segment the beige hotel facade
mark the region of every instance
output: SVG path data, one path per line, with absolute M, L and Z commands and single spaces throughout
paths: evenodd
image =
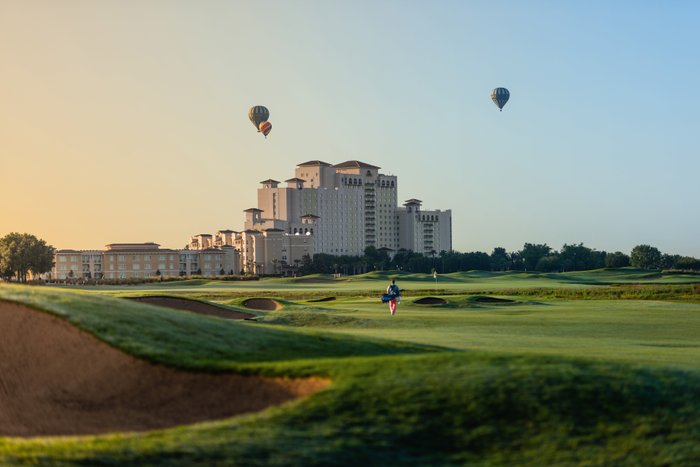
M 337 255 L 362 255 L 368 245 L 394 253 L 402 248 L 428 255 L 452 250 L 451 210 L 422 210 L 422 201 L 413 198 L 398 206 L 398 180 L 396 176 L 382 174 L 379 167 L 355 160 L 334 165 L 317 160 L 297 164 L 293 177 L 283 183 L 272 179 L 263 180 L 257 194 L 258 206 L 244 210 L 243 231 L 221 230 L 213 234 L 204 233 L 191 236 L 186 249 L 163 249 L 156 243 L 116 243 L 107 245 L 105 250 L 60 250 L 56 252 L 52 278 L 109 279 L 139 278 L 201 275 L 208 277 L 233 274 L 295 274 L 304 256 L 313 257 L 314 253 Z

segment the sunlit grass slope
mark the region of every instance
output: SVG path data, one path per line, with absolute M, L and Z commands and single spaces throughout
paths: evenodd
M 0 299 L 16 301 L 56 314 L 114 346 L 149 360 L 184 368 L 205 369 L 241 368 L 253 362 L 384 354 L 425 351 L 427 347 L 372 338 L 347 338 L 310 330 L 274 328 L 253 323 L 231 321 L 114 298 L 84 294 L 80 295 L 67 291 L 33 287 L 0 286 Z

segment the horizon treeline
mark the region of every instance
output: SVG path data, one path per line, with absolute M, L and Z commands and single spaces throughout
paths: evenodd
M 353 275 L 375 270 L 399 270 L 416 273 L 430 273 L 435 272 L 439 274 L 471 270 L 561 272 L 632 266 L 637 268 L 656 270 L 662 269 L 671 270 L 700 271 L 700 259 L 692 257 L 663 253 L 658 249 L 649 245 L 636 245 L 628 255 L 619 251 L 611 252 L 601 251 L 578 244 L 565 244 L 558 251 L 545 244 L 525 243 L 522 249 L 509 252 L 504 247 L 496 247 L 490 254 L 483 252 L 432 251 L 428 255 L 404 249 L 399 249 L 393 257 L 389 254 L 390 250 L 367 247 L 364 255 L 358 256 L 345 255 L 339 256 L 321 253 L 303 257 L 300 267 L 302 274 L 320 273 Z

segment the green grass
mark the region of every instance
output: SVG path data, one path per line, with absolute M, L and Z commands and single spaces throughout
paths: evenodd
M 60 316 L 114 346 L 151 361 L 182 368 L 206 370 L 241 369 L 248 367 L 253 363 L 289 360 L 421 352 L 434 347 L 369 338 L 349 338 L 311 330 L 276 328 L 248 322 L 226 320 L 109 297 L 90 295 L 77 295 L 68 291 L 12 286 L 1 286 L 0 298 L 27 304 Z
M 396 271 L 371 273 L 334 279 L 328 275 L 315 275 L 296 278 L 267 278 L 256 281 L 221 281 L 200 279 L 148 284 L 135 286 L 97 286 L 75 287 L 80 290 L 103 293 L 140 292 L 152 291 L 161 293 L 184 294 L 196 293 L 201 295 L 220 296 L 239 293 L 253 295 L 274 290 L 281 294 L 306 294 L 375 295 L 385 289 L 390 279 L 396 279 L 401 288 L 412 294 L 417 294 L 436 289 L 446 293 L 458 293 L 497 290 L 534 288 L 547 289 L 576 289 L 617 285 L 687 285 L 700 284 L 700 275 L 684 274 L 664 274 L 627 268 L 609 270 L 605 269 L 564 273 L 494 272 L 482 271 L 470 271 L 439 275 L 436 283 L 431 274 L 411 273 Z
M 413 298 L 431 293 L 432 278 L 404 273 L 398 281 L 416 294 L 407 294 L 394 318 L 370 291 L 384 288 L 390 273 L 342 281 L 317 276 L 306 281 L 264 280 L 256 284 L 169 286 L 167 294 L 206 297 L 237 310 L 246 297 L 264 295 L 280 299 L 283 310 L 259 313 L 260 323 L 228 321 L 111 298 L 107 295 L 164 293 L 165 288 L 155 287 L 67 291 L 45 288 L 0 287 L 0 297 L 31 304 L 62 316 L 95 335 L 135 355 L 181 367 L 294 376 L 327 375 L 334 384 L 309 398 L 252 415 L 140 434 L 25 440 L 0 438 L 0 464 L 95 465 L 665 465 L 700 465 L 700 305 L 694 299 L 694 284 L 663 284 L 665 278 L 643 278 L 644 271 L 598 271 L 554 276 L 471 272 L 451 274 L 439 295 L 448 301 L 444 306 L 414 305 Z M 481 303 L 476 295 L 485 293 L 513 300 L 501 303 Z M 648 281 L 646 286 L 608 286 L 600 284 Z M 307 299 L 337 295 L 337 301 L 312 303 Z

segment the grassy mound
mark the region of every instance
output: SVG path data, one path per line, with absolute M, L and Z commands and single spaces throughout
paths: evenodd
M 447 303 L 445 299 L 437 297 L 425 297 L 418 299 L 414 300 L 413 304 L 414 303 L 420 305 L 443 305 Z
M 306 301 L 312 303 L 319 302 L 324 302 L 335 301 L 337 297 L 331 296 L 328 297 L 326 297 L 315 299 L 310 299 Z
M 12 441 L 0 442 L 0 461 L 30 461 L 39 457 L 106 464 L 186 465 L 190 464 L 265 465 L 587 465 L 695 465 L 700 459 L 696 441 L 700 430 L 700 403 L 696 397 L 700 382 L 698 374 L 550 358 L 494 357 L 482 354 L 457 353 L 350 360 L 339 366 L 331 362 L 306 364 L 303 371 L 330 372 L 335 383 L 328 389 L 287 409 L 273 410 L 267 414 L 144 435 L 84 440 L 37 441 L 15 446 Z
M 330 314 L 317 311 L 297 311 L 288 313 L 280 313 L 268 314 L 263 317 L 257 319 L 257 322 L 298 327 L 317 327 L 321 328 L 334 327 L 366 327 L 371 326 L 372 321 L 367 319 L 361 319 L 349 316 Z
M 104 341 L 131 354 L 152 361 L 182 368 L 197 369 L 217 369 L 246 368 L 250 363 L 258 362 L 367 355 L 382 355 L 395 353 L 427 351 L 430 347 L 362 337 L 341 337 L 310 330 L 274 328 L 245 321 L 226 321 L 216 318 L 103 296 L 79 294 L 70 291 L 31 287 L 1 286 L 0 298 L 21 303 L 56 314 Z

